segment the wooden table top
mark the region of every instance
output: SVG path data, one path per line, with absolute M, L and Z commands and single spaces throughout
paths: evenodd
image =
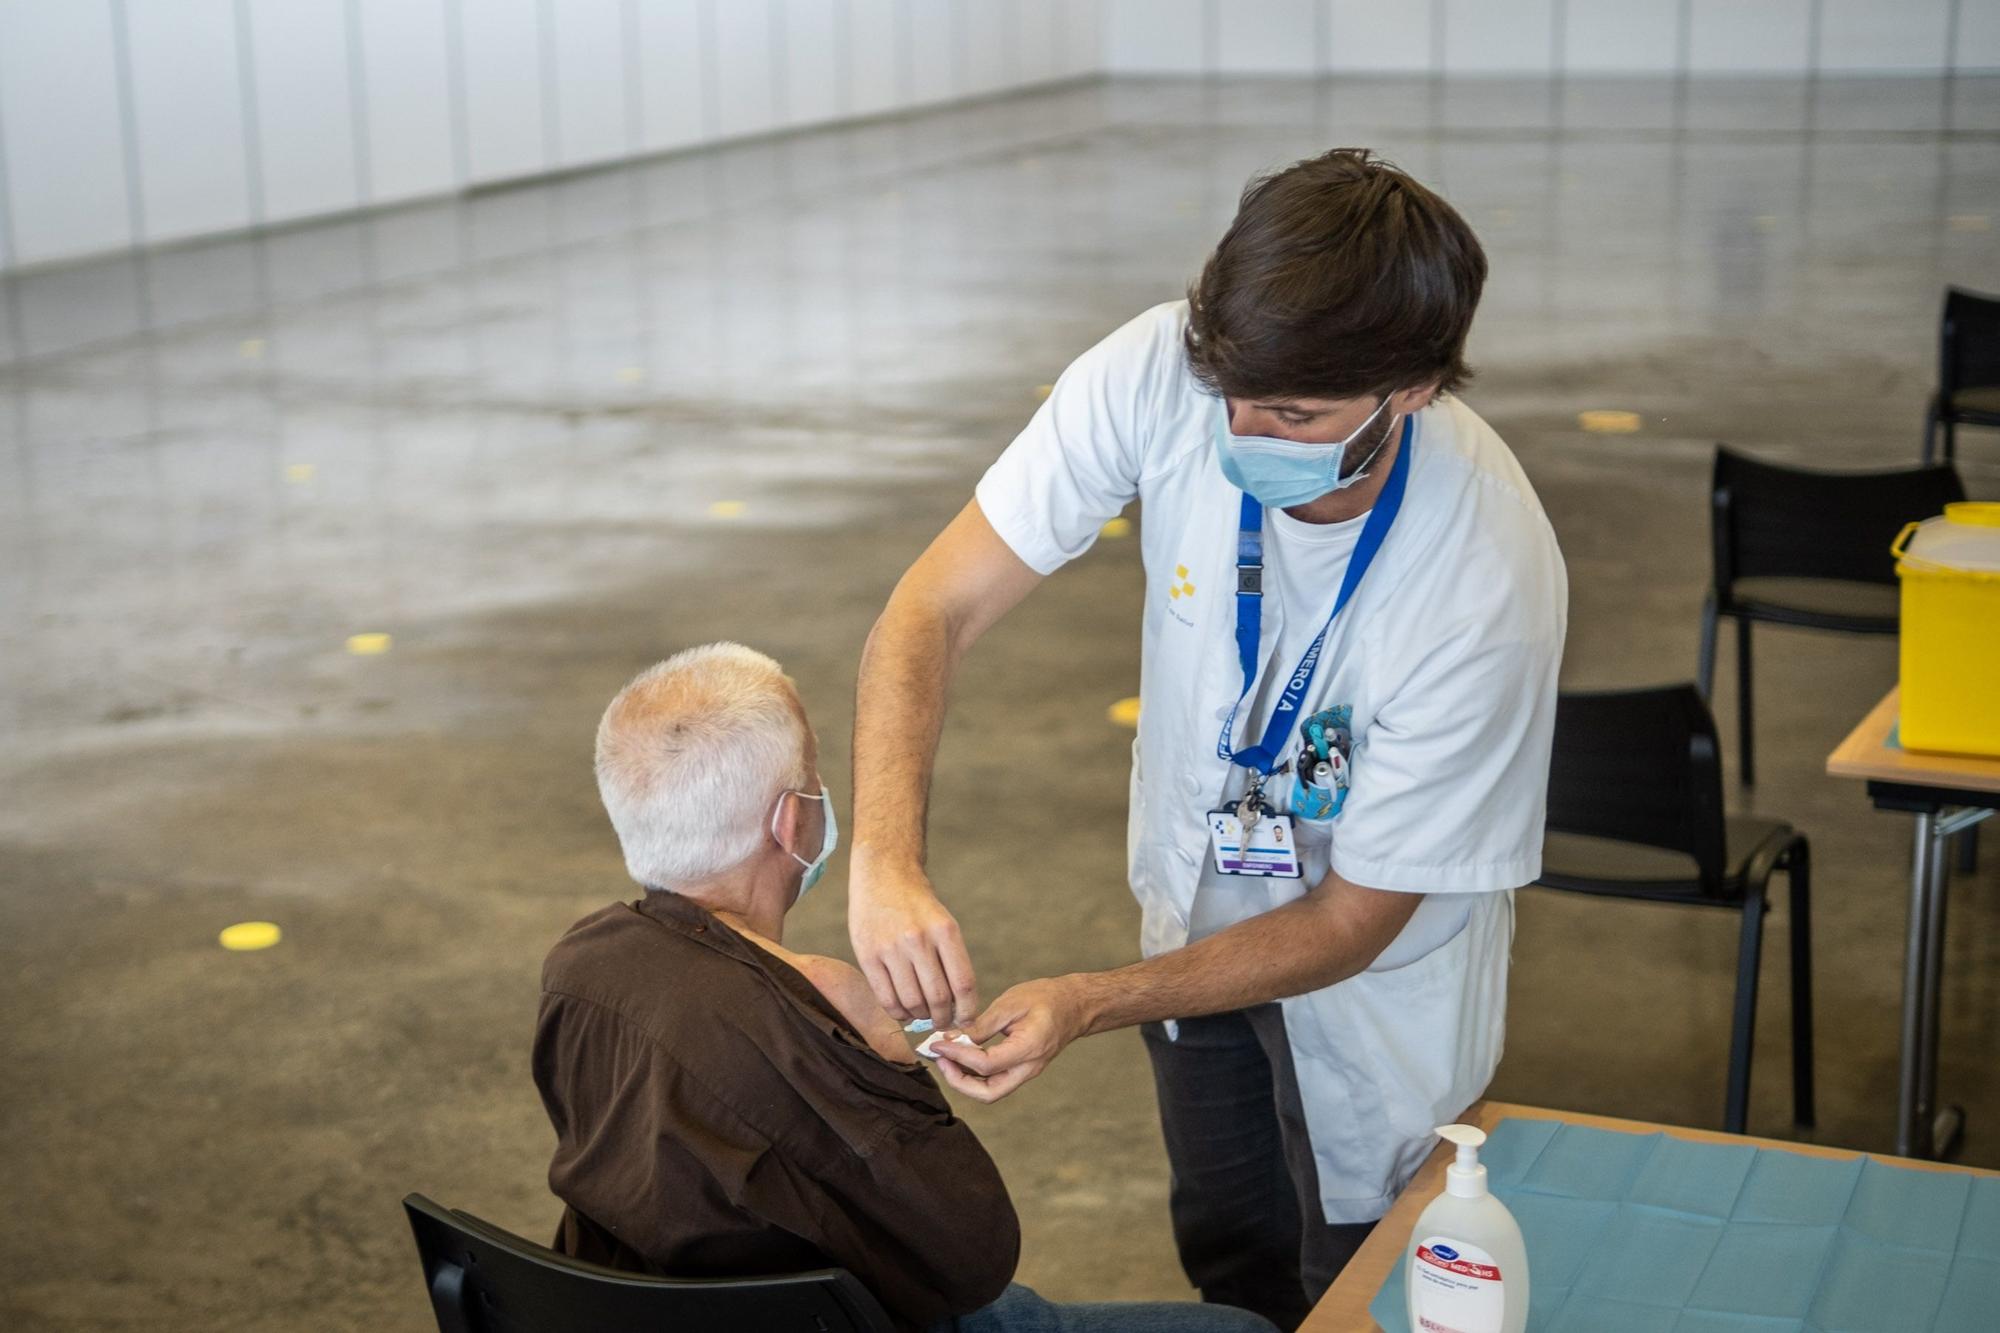
M 2000 794 L 2000 759 L 1910 752 L 1885 744 L 1898 716 L 1899 688 L 1891 690 L 1831 754 L 1825 767 L 1828 775 L 1911 785 Z
M 1411 1232 L 1422 1209 L 1443 1189 L 1443 1174 L 1454 1153 L 1442 1142 L 1300 1328 L 1298 1333 L 1376 1333 L 1377 1327 L 1367 1309 L 1393 1267 L 1404 1262 Z M 1468 1110 L 1463 1121 L 1490 1132 L 1503 1119 L 1552 1119 L 1568 1124 L 1641 1134 L 1661 1133 L 1688 1141 L 1754 1146 L 1837 1160 L 1852 1160 L 1864 1153 L 1808 1143 L 1766 1139 L 1481 1100 Z M 2000 1177 L 2000 1172 L 1872 1154 L 1877 1161 L 1914 1169 Z

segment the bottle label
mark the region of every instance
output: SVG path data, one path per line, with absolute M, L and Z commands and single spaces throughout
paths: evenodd
M 1504 1317 L 1503 1275 L 1491 1255 L 1479 1248 L 1435 1235 L 1420 1242 L 1411 1271 L 1409 1298 L 1414 1328 L 1422 1333 L 1499 1333 Z

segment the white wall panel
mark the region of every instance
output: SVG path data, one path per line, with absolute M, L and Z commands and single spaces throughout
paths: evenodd
M 342 0 L 250 0 L 249 43 L 253 61 L 265 220 L 275 222 L 356 207 L 363 201 L 356 168 L 346 15 Z
M 1566 25 L 1563 48 L 1566 69 L 1572 72 L 1672 71 L 1677 68 L 1680 6 L 1677 0 L 1571 0 L 1564 6 Z
M 1447 72 L 1502 72 L 1543 75 L 1550 70 L 1553 42 L 1553 0 L 1445 0 L 1443 61 Z
M 898 18 L 906 26 L 910 74 L 907 94 L 911 105 L 945 100 L 958 95 L 960 54 L 957 43 L 956 0 L 903 0 Z
M 4 126 L 15 263 L 32 263 L 121 246 L 130 242 L 110 15 L 105 0 L 0 0 L 0 126 Z
M 251 221 L 234 0 L 126 0 L 134 118 L 136 122 L 145 240 L 159 242 L 247 226 Z
M 1207 69 L 1211 53 L 1206 50 L 1206 0 L 1107 0 L 1105 48 L 1108 67 L 1115 72 L 1200 72 Z M 1239 0 L 1242 12 L 1261 7 L 1259 0 Z M 1224 17 L 1223 22 L 1242 22 L 1245 14 L 1240 11 Z
M 781 0 L 779 18 L 782 28 L 784 107 L 787 123 L 801 125 L 826 122 L 846 113 L 841 101 L 841 83 L 845 76 L 839 65 L 842 55 L 843 0 Z
M 1018 26 L 1017 0 L 977 0 L 963 7 L 961 21 L 965 54 L 965 85 L 960 95 L 973 96 L 992 93 L 1016 81 Z
M 1023 84 L 1031 84 L 1059 77 L 1064 67 L 1060 45 L 1062 35 L 1058 17 L 1059 0 L 1016 0 L 1016 79 Z
M 1351 71 L 1397 71 L 1428 70 L 1432 63 L 1432 5 L 1425 0 L 1390 6 L 1375 0 L 1332 0 L 1328 42 L 1331 69 Z
M 558 0 L 548 8 L 554 19 L 554 94 L 558 127 L 558 162 L 565 167 L 605 161 L 625 155 L 635 146 L 628 131 L 623 0 Z M 477 8 L 469 13 L 476 20 Z
M 1056 0 L 1058 7 L 1058 45 L 1064 59 L 1063 73 L 1073 76 L 1098 72 L 1108 68 L 1107 57 L 1110 50 L 1105 35 L 1110 16 L 1103 0 Z
M 773 62 L 772 22 L 774 17 L 772 0 L 715 0 L 711 7 L 714 23 L 717 131 L 723 138 L 765 133 L 778 125 L 780 101 Z
M 446 191 L 457 186 L 452 153 L 448 34 L 442 0 L 360 0 L 358 9 L 371 192 L 375 202 L 397 201 Z
M 1823 0 L 1819 64 L 1822 71 L 1939 70 L 1946 57 L 1951 0 L 1903 0 L 1888 6 L 1880 0 Z M 1970 7 L 1996 9 L 1993 0 L 1972 0 Z
M 901 103 L 898 62 L 902 35 L 897 0 L 848 0 L 848 75 L 851 115 L 871 115 L 887 111 Z
M 1807 68 L 1810 0 L 1693 0 L 1689 67 L 1696 72 L 1762 71 L 1799 72 Z
M 536 0 L 464 0 L 463 38 L 470 175 L 476 183 L 524 175 L 553 167 L 545 140 L 539 24 Z
M 1953 55 L 1954 67 L 1961 71 L 2000 71 L 2000 5 L 1987 0 L 1962 0 Z
M 701 14 L 692 0 L 641 0 L 639 9 L 642 131 L 642 147 L 649 152 L 675 148 L 699 142 L 707 134 L 705 76 Z
M 1316 69 L 1319 59 L 1318 38 L 1321 21 L 1319 0 L 1258 0 L 1254 3 L 1222 6 L 1215 34 L 1217 67 L 1222 71 L 1307 73 Z

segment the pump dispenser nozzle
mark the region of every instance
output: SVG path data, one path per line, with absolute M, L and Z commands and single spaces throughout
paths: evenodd
M 1437 1128 L 1436 1133 L 1456 1146 L 1456 1159 L 1447 1169 L 1446 1192 L 1457 1197 L 1480 1197 L 1487 1194 L 1487 1171 L 1479 1161 L 1478 1150 L 1486 1142 L 1487 1134 L 1475 1126 L 1453 1124 Z

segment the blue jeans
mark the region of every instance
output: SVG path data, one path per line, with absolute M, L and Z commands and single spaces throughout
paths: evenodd
M 1021 1284 L 1011 1284 L 996 1301 L 977 1311 L 936 1325 L 930 1333 L 1276 1333 L 1275 1326 L 1257 1314 L 1226 1306 L 1188 1302 L 1136 1302 L 1052 1303 Z

